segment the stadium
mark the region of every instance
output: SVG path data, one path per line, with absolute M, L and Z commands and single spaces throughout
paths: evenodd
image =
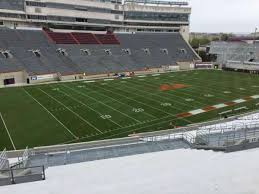
M 189 32 L 191 8 L 187 1 L 153 1 L 131 0 L 121 1 L 77 0 L 73 1 L 63 0 L 0 0 L 0 151 L 0 193 L 14 193 L 18 190 L 22 193 L 34 193 L 40 190 L 34 182 L 50 185 L 61 177 L 69 177 L 69 183 L 75 181 L 72 176 L 82 179 L 84 168 L 93 178 L 88 185 L 94 192 L 98 185 L 103 185 L 103 189 L 95 192 L 117 193 L 107 189 L 111 186 L 114 190 L 120 178 L 117 166 L 139 164 L 131 169 L 136 171 L 142 169 L 146 172 L 153 168 L 154 174 L 140 172 L 141 176 L 152 178 L 151 182 L 164 180 L 156 180 L 164 160 L 175 160 L 174 172 L 183 165 L 183 175 L 190 163 L 182 162 L 183 158 L 204 158 L 199 167 L 191 166 L 192 170 L 198 174 L 203 171 L 201 167 L 206 159 L 212 163 L 216 153 L 220 154 L 219 163 L 234 157 L 241 162 L 244 155 L 259 160 L 252 153 L 257 151 L 243 152 L 236 152 L 259 147 L 259 118 L 258 114 L 259 100 L 259 84 L 256 39 L 249 43 L 243 41 L 223 42 L 212 42 L 209 53 L 217 56 L 217 62 L 205 64 L 189 43 Z M 103 167 L 103 179 L 110 179 L 110 174 L 115 173 L 113 182 L 91 184 L 92 181 L 100 182 L 98 175 Z M 142 187 L 147 189 L 145 193 L 157 192 L 158 188 L 147 183 Z M 125 187 L 121 185 L 118 193 L 130 193 L 127 189 L 135 174 Z M 25 183 L 18 189 L 7 185 Z M 124 174 L 130 174 L 130 169 L 123 169 Z M 30 191 L 26 191 L 26 184 L 30 185 Z M 226 168 L 232 169 L 235 165 L 231 166 L 226 164 Z M 73 184 L 84 184 L 82 180 Z M 184 176 L 178 180 L 189 179 Z M 81 189 L 73 191 L 83 193 Z

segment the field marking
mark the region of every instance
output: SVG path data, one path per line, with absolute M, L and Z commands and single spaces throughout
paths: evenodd
M 190 88 L 190 92 L 195 94 L 195 93 L 191 91 L 199 91 L 199 93 L 204 91 L 204 88 L 200 87 L 196 85 L 195 85 Z M 183 82 L 190 81 L 194 81 L 194 79 L 180 79 L 182 78 L 176 80 L 181 81 L 185 81 Z M 182 90 L 177 91 L 179 92 L 189 96 L 193 96 L 193 95 L 182 91 Z M 195 95 L 195 97 L 201 99 L 203 102 L 205 99 L 200 97 L 197 95 Z M 197 103 L 205 105 L 206 104 L 196 101 Z M 201 88 L 200 90 L 196 88 L 199 88 L 197 87 Z M 213 96 L 209 96 L 207 97 L 211 97 Z M 164 80 L 167 81 L 169 80 Z M 169 94 L 171 94 L 170 92 Z
M 105 79 L 102 81 L 113 81 L 115 79 Z
M 177 92 L 181 93 L 190 97 L 193 97 L 193 95 L 185 92 L 182 91 L 184 90 L 177 90 Z M 175 97 L 180 98 L 184 99 L 185 98 L 178 95 L 176 95 L 172 93 L 166 93 L 171 96 L 177 96 Z M 204 101 L 205 99 L 200 97 L 197 95 L 195 95 L 195 98 L 200 99 L 202 100 L 200 101 Z M 194 102 L 197 103 L 201 105 L 207 105 L 204 103 L 200 102 L 197 100 Z M 151 87 L 155 87 L 154 86 L 150 84 L 147 82 L 146 81 L 146 85 L 150 85 Z M 187 105 L 190 106 L 191 106 L 195 108 L 196 107 L 190 104 L 182 103 Z M 162 80 L 168 81 L 168 80 L 164 80 L 166 79 L 162 77 L 163 78 L 160 80 L 164 81 Z M 192 86 L 190 89 L 193 90 Z M 162 82 L 158 82 L 161 84 L 162 84 Z M 171 81 L 172 81 L 174 80 L 169 80 Z
M 134 108 L 134 106 L 127 104 L 116 99 L 105 94 L 99 92 L 99 94 L 100 94 L 114 100 L 115 101 L 121 104 L 123 104 L 129 107 Z M 120 95 L 106 88 L 105 90 L 103 87 L 94 86 L 96 87 L 106 91 L 110 93 L 114 93 L 118 95 Z M 151 117 L 156 118 L 158 118 L 153 115 L 146 112 L 142 113 L 145 114 Z M 122 97 L 127 98 L 125 96 L 121 95 L 119 96 L 124 96 Z
M 225 101 L 225 97 L 222 96 L 225 96 L 229 97 L 229 95 L 223 94 L 218 93 L 220 92 L 218 88 L 213 87 L 211 86 L 215 86 L 217 85 L 212 83 L 218 83 L 218 80 L 214 79 L 212 80 L 211 81 L 212 84 L 210 84 L 209 89 L 209 90 L 213 90 L 212 91 L 217 93 L 217 95 L 224 97 L 219 99 L 224 99 Z M 226 81 L 220 82 L 220 85 L 221 89 L 228 89 L 230 88 L 224 87 L 225 83 L 227 83 L 232 82 L 232 78 L 225 78 L 230 81 Z M 202 92 L 204 89 L 205 88 L 195 85 L 193 89 L 192 87 L 191 90 L 198 91 Z M 240 95 L 247 94 L 243 92 L 246 92 L 244 91 L 233 90 L 235 91 L 231 93 L 236 93 Z M 192 79 L 185 79 L 182 81 L 195 81 Z M 201 82 L 197 82 L 203 84 L 203 82 L 199 81 Z M 231 95 L 231 96 L 236 97 L 236 96 Z M 201 89 L 198 89 L 199 88 Z
M 120 111 L 106 104 L 101 101 L 99 101 L 92 97 L 87 95 L 86 94 L 72 88 L 68 86 L 64 85 L 63 86 L 72 90 L 83 96 L 88 97 L 100 103 L 101 104 L 102 104 L 107 107 L 117 112 L 118 112 L 123 115 L 129 118 L 134 120 L 139 123 L 140 123 L 142 122 L 138 120 Z
M 202 113 L 207 112 L 202 109 L 196 109 L 198 110 L 193 110 L 188 112 L 191 113 L 193 115 L 201 114 Z
M 163 121 L 161 121 L 153 124 L 149 124 L 141 127 L 131 129 L 118 133 L 112 134 L 114 135 L 107 136 L 107 138 L 108 138 L 128 132 L 137 131 L 143 128 L 150 127 L 156 125 L 157 125 L 171 121 L 184 120 L 186 120 L 187 123 L 192 124 L 192 122 L 187 120 L 188 119 L 178 118 L 170 118 L 172 116 L 168 115 L 167 116 L 152 120 L 150 122 L 146 122 L 149 123 L 153 122 L 157 120 L 161 120 L 165 119 L 167 120 Z M 90 138 L 89 136 L 87 137 L 81 137 L 80 140 L 84 140 L 85 139 Z M 122 129 L 116 129 L 109 132 L 114 132 Z M 95 137 L 96 136 L 91 136 L 91 137 Z M 128 128 L 130 127 L 126 127 L 124 128 Z M 165 118 L 169 118 L 168 119 L 167 119 Z M 108 133 L 107 131 L 106 133 Z
M 217 93 L 218 95 L 224 97 L 219 99 L 225 99 L 225 96 L 230 96 L 222 93 L 221 95 L 219 92 L 218 88 L 212 87 L 210 84 L 209 89 L 207 88 L 205 89 L 213 91 L 213 93 Z M 195 85 L 190 89 L 192 90 L 189 92 L 194 93 L 192 92 L 191 91 L 196 91 L 203 92 L 204 90 L 204 88 L 196 85 Z M 185 81 L 186 83 L 186 81 L 190 82 L 191 80 L 191 82 L 195 80 L 193 79 L 180 79 L 182 78 L 178 79 L 181 81 Z M 236 90 L 235 89 L 235 93 L 242 94 L 244 93 L 241 93 Z M 213 81 L 212 79 L 211 82 L 212 83 L 216 83 L 218 80 Z M 222 84 L 226 83 L 226 81 L 224 82 L 219 82 Z M 225 88 L 228 89 L 225 87 L 219 86 L 223 89 Z M 197 83 L 205 84 L 204 83 L 200 81 L 200 82 Z M 201 98 L 200 99 L 204 100 L 205 99 Z M 228 82 L 232 82 L 230 81 L 232 80 L 228 81 Z M 215 85 L 216 84 L 212 85 L 215 86 Z M 200 98 L 198 96 L 196 97 Z M 232 96 L 235 97 L 237 96 Z M 168 81 L 167 79 L 166 81 Z M 201 89 L 198 89 L 199 88 Z
M 135 90 L 139 92 L 145 93 L 150 95 L 151 96 L 156 96 L 160 98 L 166 99 L 168 101 L 175 103 L 181 104 L 187 106 L 189 108 L 191 105 L 190 106 L 186 104 L 181 102 L 173 101 L 169 97 L 165 97 L 155 93 L 151 93 L 146 91 L 142 91 L 141 89 L 136 89 L 138 88 L 131 87 L 127 85 L 128 86 L 124 86 L 134 91 Z M 145 99 L 146 98 L 157 103 L 160 103 L 156 100 L 155 100 L 150 97 L 145 97 L 142 95 L 134 93 L 134 95 L 139 96 Z M 180 111 L 180 109 L 172 106 L 170 108 L 174 110 Z M 163 112 L 167 113 L 168 114 L 172 114 L 170 113 L 165 111 L 161 109 L 159 109 Z M 195 108 L 197 107 L 192 106 Z M 136 83 L 135 81 L 134 83 Z
M 41 89 L 42 88 L 38 88 L 38 90 L 39 90 L 48 96 L 52 99 L 54 100 L 63 106 L 68 110 L 71 112 L 83 121 L 92 127 L 97 131 L 102 134 L 103 132 L 101 131 L 96 127 L 81 116 L 77 113 L 75 112 L 64 104 L 49 94 Z
M 259 97 L 259 95 L 250 96 L 254 99 L 258 99 Z
M 96 81 L 94 80 L 89 80 L 87 81 L 82 82 L 84 83 L 94 83 Z
M 233 101 L 233 102 L 238 103 L 242 103 L 247 101 L 243 99 L 238 99 Z
M 202 90 L 198 89 L 198 88 L 195 84 L 195 90 L 200 91 Z M 218 89 L 211 89 L 218 92 L 219 92 Z M 203 100 L 205 99 L 201 98 L 199 99 Z M 187 79 L 183 80 L 186 81 L 186 80 Z M 200 87 L 201 89 L 203 88 L 201 87 Z M 203 103 L 199 103 L 202 104 L 203 104 Z M 193 80 L 192 78 L 191 80 Z M 167 79 L 166 81 L 168 81 Z M 154 87 L 153 85 L 152 87 Z M 146 81 L 146 83 L 147 83 L 147 82 Z M 193 91 L 193 88 L 192 89 Z M 183 91 L 183 93 L 184 93 L 184 92 Z M 188 95 L 188 94 L 187 93 L 187 95 Z M 234 97 L 234 96 L 233 95 L 233 97 Z M 223 98 L 222 97 L 222 99 L 223 99 Z M 204 105 L 205 105 L 206 104 L 204 104 Z
M 178 115 L 179 118 L 184 118 L 199 114 L 212 111 L 214 110 L 221 109 L 221 108 L 233 106 L 244 102 L 247 102 L 253 99 L 253 98 L 246 97 L 246 99 L 238 99 L 228 102 L 212 106 L 205 107 L 201 109 L 194 110 L 187 112 L 179 114 Z M 229 110 L 219 114 L 229 113 L 227 112 L 231 112 L 234 110 Z M 239 108 L 233 109 L 236 110 L 240 110 L 244 109 L 244 107 Z M 247 109 L 246 105 L 245 107 Z M 259 94 L 258 97 L 259 99 Z
M 198 106 L 194 106 L 190 104 L 185 104 L 187 103 L 177 101 L 173 101 L 173 102 L 183 106 L 191 107 L 195 108 Z M 158 96 L 158 97 L 166 99 L 172 101 L 172 100 L 169 96 L 167 97 L 168 96 L 163 96 L 159 94 L 155 93 L 155 94 L 152 93 L 152 95 L 154 95 Z M 185 98 L 174 94 L 172 93 L 167 93 L 167 95 L 174 96 L 178 98 L 180 98 L 184 100 L 185 102 Z M 145 83 L 141 82 L 151 88 L 155 88 L 153 87 L 155 86 L 150 84 L 146 81 L 143 82 Z M 199 102 L 195 102 L 198 103 L 201 105 L 206 105 L 206 104 Z M 192 97 L 193 97 L 193 95 L 185 94 Z M 139 86 L 142 88 L 144 87 Z M 136 82 L 135 82 L 133 83 L 138 83 Z M 150 91 L 149 94 L 151 94 Z M 139 91 L 138 88 L 137 90 Z M 135 87 L 134 89 L 136 89 Z
M 176 116 L 178 114 L 175 114 L 165 111 L 162 109 L 154 107 L 148 104 L 143 103 L 139 101 L 137 101 L 133 99 L 131 100 L 133 100 L 144 105 L 152 108 L 153 109 L 157 110 L 161 112 L 165 112 L 164 113 L 172 116 Z M 153 101 L 157 103 L 160 103 L 158 101 L 151 99 L 151 101 Z M 139 96 L 143 98 L 143 96 L 142 95 L 134 94 L 135 95 Z M 186 120 L 187 122 L 192 122 L 187 120 Z M 120 90 L 121 92 L 121 89 L 117 89 Z M 179 112 L 179 109 L 175 109 L 178 110 Z M 181 119 L 185 120 L 184 118 Z M 124 97 L 126 98 L 125 95 Z M 128 96 L 127 98 L 129 98 Z
M 135 131 L 140 129 L 163 123 L 168 122 L 168 120 L 164 121 L 163 121 L 149 125 L 148 125 L 141 127 L 128 130 L 126 130 L 126 132 Z M 215 110 L 212 105 L 212 109 L 209 110 L 199 109 L 193 111 L 194 114 L 195 116 L 195 114 L 199 114 L 207 112 L 214 110 Z M 185 119 L 183 118 L 185 117 L 179 117 L 172 119 L 172 121 L 174 121 L 180 119 L 185 120 L 190 123 L 192 123 L 192 122 Z M 218 104 L 221 106 L 215 105 L 215 106 L 219 108 L 222 108 L 229 105 L 223 104 Z M 115 134 L 109 136 L 107 137 L 111 137 L 125 133 L 125 131 L 123 131 L 123 132 Z M 149 121 L 151 122 L 155 121 L 156 120 L 160 120 L 164 119 L 168 117 L 169 117 L 171 116 L 168 116 L 164 117 L 158 119 L 154 119 L 153 121 Z M 188 114 L 187 118 L 188 117 L 194 116 L 193 115 L 193 114 L 192 114 L 188 112 L 184 113 L 181 114 Z M 113 132 L 119 130 L 121 129 L 115 129 L 117 130 L 113 130 Z M 90 138 L 88 137 L 84 137 L 81 139 Z M 259 95 L 255 95 L 255 96 L 259 98 Z M 228 110 L 230 111 L 226 111 L 229 112 L 233 110 Z M 248 101 L 250 100 L 245 100 Z M 171 118 L 169 119 L 171 120 Z M 222 106 L 223 105 L 225 106 Z
M 98 115 L 99 113 L 99 117 L 100 116 L 104 115 L 94 109 L 87 105 L 81 101 L 73 97 L 65 92 L 62 91 L 60 92 L 69 97 L 78 103 L 79 103 L 84 106 L 97 113 Z M 108 120 L 110 121 L 116 125 L 120 127 L 123 127 L 121 125 L 111 119 Z
M 35 98 L 28 92 L 23 88 L 24 92 L 36 102 L 48 113 L 64 128 L 65 129 L 75 138 L 78 139 L 79 137 L 77 136 L 69 129 L 57 118 L 43 105 Z
M 163 110 L 152 106 L 148 104 L 144 103 L 140 101 L 138 101 L 130 97 L 119 94 L 117 95 L 123 96 L 123 97 L 134 101 L 138 103 L 142 104 L 151 108 L 157 110 L 161 112 L 165 112 L 163 113 L 170 115 L 174 115 L 171 113 L 167 112 Z M 143 96 L 142 95 L 134 94 L 135 95 L 139 96 L 143 98 Z M 151 99 L 151 101 L 154 101 L 158 103 L 158 101 Z M 117 87 L 117 90 L 124 91 L 121 89 L 118 89 Z M 112 91 L 110 91 L 113 93 L 116 93 Z M 124 92 L 130 93 L 126 91 L 125 91 Z
M 210 84 L 211 83 L 207 89 L 208 90 L 210 90 L 216 92 L 218 95 L 223 96 L 230 96 L 222 93 L 221 95 L 219 92 L 218 88 L 213 87 L 215 86 L 219 86 L 215 84 L 212 83 L 218 83 L 218 80 L 210 80 Z M 230 81 L 223 81 L 219 83 L 221 84 L 220 86 L 222 90 L 225 89 L 229 89 L 229 88 L 222 86 L 222 84 L 226 85 L 225 83 L 232 82 L 232 80 L 228 80 Z M 192 87 L 192 90 L 196 90 L 199 91 L 204 90 L 204 88 L 199 86 L 195 85 L 193 89 Z M 239 91 L 239 93 L 238 90 L 235 90 L 234 93 L 238 93 L 238 94 L 243 95 L 243 92 Z M 195 81 L 192 79 L 183 79 L 185 80 L 181 80 L 184 81 Z M 204 83 L 200 81 L 197 83 L 199 83 L 203 84 Z M 220 99 L 225 99 L 225 97 L 224 97 Z M 200 88 L 202 89 L 197 89 Z
M 6 131 L 8 135 L 12 145 L 15 151 L 16 149 L 16 148 L 12 138 L 6 124 L 1 112 L 0 111 L 0 116 L 3 123 Z
M 221 104 L 214 105 L 211 107 L 217 108 L 215 109 L 219 109 L 227 106 L 226 104 L 221 103 Z

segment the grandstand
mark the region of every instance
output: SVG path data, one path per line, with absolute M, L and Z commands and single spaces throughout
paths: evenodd
M 121 73 L 136 71 L 143 71 L 148 68 L 151 69 L 158 69 L 164 66 L 176 66 L 178 62 L 186 62 L 190 64 L 199 58 L 192 49 L 185 41 L 179 33 L 127 33 L 105 34 L 83 33 L 65 33 L 55 32 L 48 30 L 15 30 L 3 28 L 0 31 L 1 59 L 2 65 L 0 65 L 1 78 L 0 85 L 35 83 L 46 81 L 65 80 L 72 80 L 82 78 L 85 76 L 102 74 Z
M 251 62 L 256 60 L 257 59 L 256 52 L 256 48 L 254 44 L 252 44 L 242 41 L 231 41 L 227 42 L 221 41 L 215 41 L 211 43 L 210 48 L 210 54 L 216 55 L 217 57 L 216 63 L 219 64 L 225 64 L 229 61 L 237 61 L 244 62 L 249 61 Z

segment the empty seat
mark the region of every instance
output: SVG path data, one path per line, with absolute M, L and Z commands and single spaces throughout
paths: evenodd
M 72 33 L 72 34 L 77 41 L 81 44 L 98 44 L 100 43 L 94 35 L 90 33 Z
M 100 42 L 103 44 L 120 44 L 120 43 L 114 34 L 97 34 L 95 35 L 99 41 Z
M 77 44 L 77 42 L 70 33 L 59 33 L 47 31 L 46 32 L 51 39 L 57 44 Z

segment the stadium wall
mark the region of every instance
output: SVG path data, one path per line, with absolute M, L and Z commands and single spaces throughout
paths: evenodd
M 38 75 L 28 76 L 28 78 L 26 79 L 28 79 L 30 84 L 34 84 L 46 82 L 56 81 L 58 80 L 58 76 L 55 72 L 55 74 L 50 74 Z M 28 84 L 28 81 L 27 82 Z
M 24 71 L 19 71 L 15 72 L 12 72 L 0 73 L 0 87 L 2 87 L 6 85 L 11 85 L 10 81 L 9 84 L 5 84 L 9 81 L 6 80 L 12 80 L 13 78 L 14 83 L 17 84 L 21 84 L 26 83 L 27 75 L 28 74 Z
M 63 75 L 59 76 L 59 80 L 62 81 L 74 80 L 83 79 L 83 76 L 80 74 L 73 74 L 71 75 Z
M 189 62 L 177 62 L 177 63 L 179 66 L 180 70 L 189 70 L 194 69 L 194 64 L 193 64 Z

